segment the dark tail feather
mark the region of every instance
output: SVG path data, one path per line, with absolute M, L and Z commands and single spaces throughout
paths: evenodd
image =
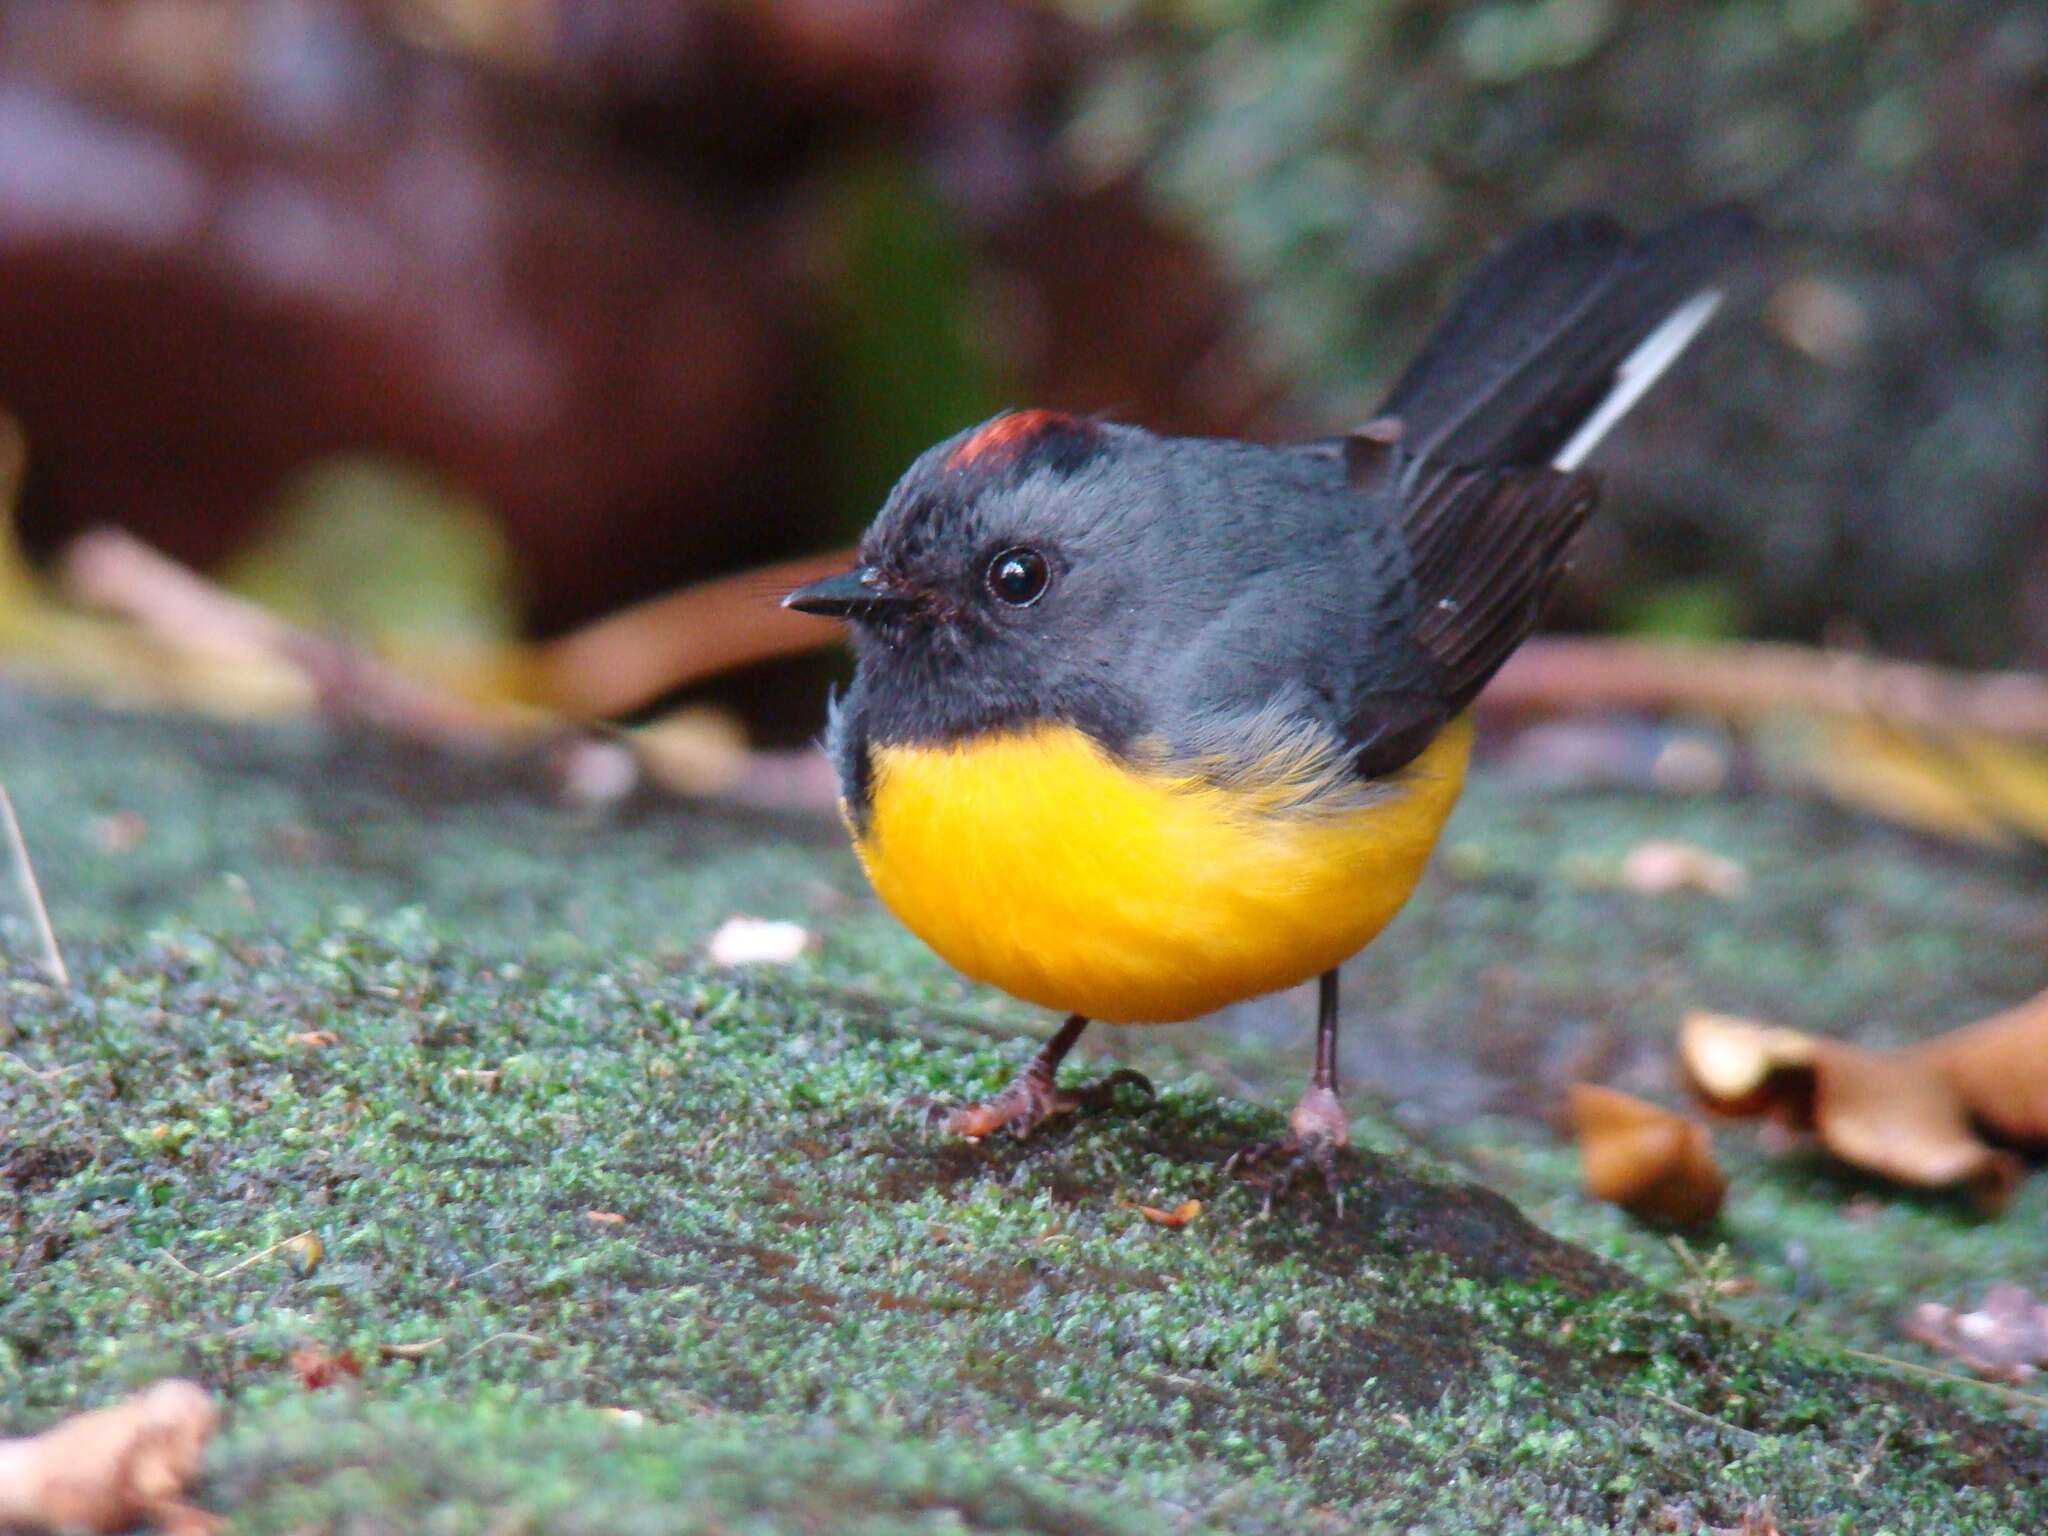
M 1574 464 L 1592 442 L 1573 442 L 1615 394 L 1603 423 L 1588 434 L 1594 441 L 1635 396 L 1617 388 L 1619 368 L 1665 321 L 1673 321 L 1671 352 L 1648 370 L 1650 378 L 1675 356 L 1712 307 L 1679 314 L 1755 236 L 1755 222 L 1742 207 L 1719 205 L 1697 211 L 1637 241 L 1605 214 L 1575 213 L 1530 231 L 1499 250 L 1477 272 L 1380 410 L 1404 422 L 1403 448 L 1414 457 L 1473 467 L 1546 466 L 1571 444 Z

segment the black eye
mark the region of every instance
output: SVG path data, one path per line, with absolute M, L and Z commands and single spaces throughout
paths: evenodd
M 1051 572 L 1045 557 L 1035 550 L 1025 547 L 1012 547 L 996 555 L 987 567 L 986 582 L 991 592 L 1002 602 L 1015 607 L 1028 606 L 1042 596 L 1049 583 Z

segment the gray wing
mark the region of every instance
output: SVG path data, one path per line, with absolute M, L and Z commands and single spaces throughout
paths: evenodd
M 1228 554 L 1229 600 L 1162 668 L 1165 693 L 1176 700 L 1173 757 L 1253 778 L 1311 755 L 1352 784 L 1396 774 L 1469 704 L 1529 633 L 1566 569 L 1573 541 L 1598 501 L 1598 476 L 1577 467 L 1591 447 L 1685 349 L 1718 302 L 1704 283 L 1749 241 L 1753 224 L 1739 208 L 1706 209 L 1637 241 L 1604 215 L 1576 214 L 1523 235 L 1482 266 L 1375 419 L 1350 437 L 1281 451 L 1284 467 L 1242 448 L 1216 463 L 1206 495 L 1236 514 L 1210 533 Z M 1239 465 L 1257 465 L 1258 480 L 1232 480 Z
M 1361 772 L 1374 777 L 1400 768 L 1474 698 L 1531 631 L 1565 570 L 1574 540 L 1599 500 L 1599 478 L 1576 466 L 1694 339 L 1720 301 L 1708 280 L 1751 243 L 1756 227 L 1744 209 L 1721 206 L 1701 210 L 1638 240 L 1602 214 L 1573 214 L 1520 236 L 1482 265 L 1373 421 L 1339 445 L 1351 481 L 1371 507 L 1392 519 L 1410 560 L 1411 639 L 1424 659 L 1424 685 L 1364 690 L 1344 728 Z

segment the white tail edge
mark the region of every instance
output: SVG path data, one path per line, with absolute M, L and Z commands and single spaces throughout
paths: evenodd
M 1574 470 L 1680 356 L 1720 306 L 1723 296 L 1719 289 L 1706 289 L 1693 296 L 1661 322 L 1618 366 L 1614 388 L 1553 459 L 1553 466 L 1560 471 Z

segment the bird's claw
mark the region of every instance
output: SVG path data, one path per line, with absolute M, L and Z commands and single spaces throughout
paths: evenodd
M 1303 1167 L 1316 1167 L 1334 1206 L 1334 1218 L 1342 1221 L 1345 1201 L 1337 1169 L 1338 1152 L 1349 1144 L 1348 1119 L 1334 1091 L 1328 1086 L 1312 1086 L 1291 1112 L 1289 1134 L 1277 1140 L 1253 1144 L 1232 1154 L 1223 1165 L 1223 1176 L 1267 1162 L 1280 1162 L 1278 1169 L 1251 1178 L 1263 1191 L 1261 1217 L 1269 1216 L 1276 1197 L 1290 1189 Z
M 1225 1177 L 1242 1172 L 1247 1182 L 1262 1191 L 1261 1218 L 1269 1216 L 1277 1198 L 1291 1189 L 1299 1173 L 1311 1166 L 1317 1170 L 1332 1203 L 1335 1220 L 1342 1221 L 1346 1205 L 1336 1159 L 1341 1145 L 1327 1136 L 1290 1134 L 1286 1137 L 1241 1148 L 1225 1161 L 1222 1171 Z M 1259 1170 L 1259 1164 L 1278 1163 L 1269 1171 Z
M 1070 1089 L 1060 1089 L 1056 1084 L 1028 1071 L 1016 1078 L 992 1098 L 963 1105 L 922 1097 L 907 1101 L 910 1107 L 922 1109 L 927 1127 L 976 1141 L 1003 1130 L 1018 1140 L 1025 1139 L 1050 1118 L 1083 1110 L 1100 1111 L 1112 1106 L 1117 1089 L 1128 1085 L 1142 1090 L 1148 1100 L 1156 1095 L 1150 1080 L 1136 1070 L 1120 1069 L 1098 1080 Z

